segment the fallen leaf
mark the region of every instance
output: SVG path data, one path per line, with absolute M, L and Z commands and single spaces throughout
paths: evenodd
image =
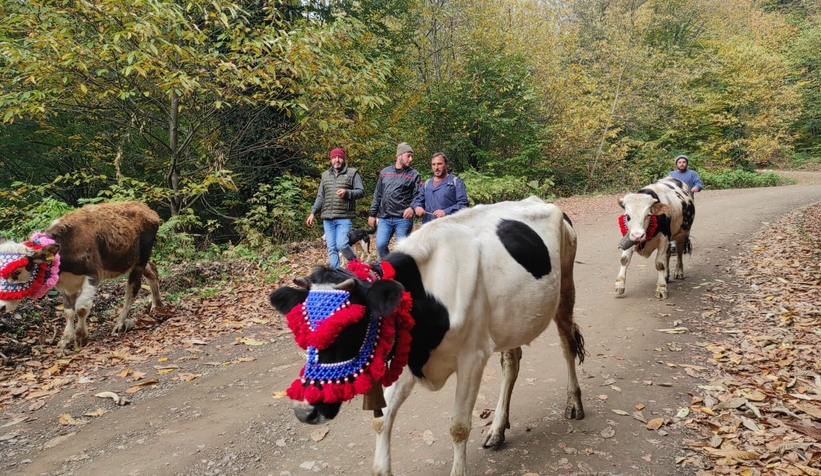
M 120 403 L 120 398 L 116 393 L 108 391 L 106 391 L 95 394 L 95 397 L 104 398 L 110 398 L 114 401 L 115 405 Z
M 94 417 L 98 417 L 103 415 L 109 411 L 102 408 L 99 408 L 93 411 L 84 413 L 83 416 Z
M 646 428 L 650 430 L 656 430 L 660 428 L 664 423 L 664 418 L 656 418 L 651 420 L 646 424 Z
M 329 426 L 326 425 L 317 429 L 312 432 L 311 433 L 311 439 L 316 442 L 318 442 L 322 440 L 329 432 Z
M 123 378 L 127 377 L 130 372 L 130 368 L 126 368 L 125 370 L 118 374 L 117 373 L 117 377 Z
M 425 430 L 423 433 L 422 437 L 424 442 L 429 446 L 431 446 L 435 441 L 433 434 L 430 430 Z
M 73 418 L 70 414 L 66 413 L 61 415 L 60 415 L 58 420 L 61 425 L 68 426 L 80 426 L 84 425 L 89 422 L 85 420 L 77 420 Z
M 630 414 L 629 413 L 625 411 L 617 409 L 611 409 L 612 412 L 622 416 L 626 416 Z

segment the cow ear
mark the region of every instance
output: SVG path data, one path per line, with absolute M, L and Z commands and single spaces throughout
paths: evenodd
M 367 303 L 373 313 L 380 317 L 385 316 L 394 311 L 399 304 L 404 290 L 403 286 L 399 283 L 393 280 L 377 280 L 371 287 L 367 296 Z
M 310 289 L 311 285 L 311 281 L 309 276 L 305 276 L 307 277 L 302 277 L 294 278 L 293 281 L 294 283 L 302 288 L 306 289 Z
M 297 289 L 285 286 L 275 290 L 270 294 L 269 299 L 272 306 L 278 311 L 283 314 L 287 314 L 289 312 L 297 305 L 305 301 L 309 291 L 305 289 Z
M 618 199 L 618 204 L 624 209 L 625 207 L 623 199 L 625 197 L 622 197 Z
M 654 215 L 660 215 L 664 214 L 668 211 L 670 207 L 667 205 L 663 203 L 655 203 L 651 208 L 651 213 Z
M 49 261 L 58 253 L 60 249 L 60 244 L 54 243 L 42 247 L 41 249 L 34 251 L 30 258 L 33 263 L 39 263 Z

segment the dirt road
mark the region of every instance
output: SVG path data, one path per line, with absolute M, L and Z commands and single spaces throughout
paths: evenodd
M 685 455 L 681 440 L 688 436 L 676 421 L 676 412 L 690 403 L 689 391 L 706 382 L 687 374 L 681 364 L 701 363 L 707 356 L 697 343 L 717 338 L 702 314 L 700 295 L 733 264 L 733 256 L 745 252 L 745 238 L 776 221 L 785 211 L 821 200 L 821 174 L 808 176 L 813 184 L 763 189 L 701 192 L 697 197 L 693 255 L 685 257 L 686 280 L 671 282 L 667 301 L 653 298 L 656 274 L 650 261 L 635 257 L 630 269 L 624 296 L 613 295 L 619 255 L 616 246 L 621 237 L 615 219 L 621 212 L 613 197 L 575 198 L 559 202 L 571 217 L 580 238 L 576 269 L 577 301 L 576 318 L 582 329 L 589 355 L 579 370 L 586 416 L 581 422 L 564 420 L 565 372 L 554 327 L 525 349 L 522 369 L 514 392 L 506 444 L 498 450 L 480 449 L 484 425 L 490 422 L 500 384 L 498 359 L 493 357 L 485 372 L 468 447 L 469 474 L 517 475 L 534 474 L 670 475 L 695 473 L 697 468 L 677 466 L 675 458 Z M 369 414 L 361 411 L 359 399 L 344 407 L 338 418 L 325 427 L 306 427 L 295 421 L 288 398 L 274 398 L 297 376 L 303 356 L 287 335 L 256 326 L 242 332 L 264 341 L 265 345 L 235 345 L 239 334 L 225 336 L 202 345 L 182 346 L 167 358 L 196 379 L 160 380 L 160 384 L 130 395 L 122 393 L 129 386 L 112 371 L 91 372 L 57 392 L 42 408 L 31 409 L 30 402 L 8 402 L 0 413 L 0 470 L 8 474 L 47 475 L 236 475 L 370 474 L 374 438 Z M 452 452 L 447 426 L 454 388 L 453 379 L 437 394 L 417 388 L 400 412 L 393 436 L 393 469 L 396 475 L 449 475 Z M 631 415 L 640 408 L 646 420 L 665 416 L 671 423 L 653 432 Z M 111 400 L 93 396 L 107 389 L 131 400 L 130 405 L 118 406 Z M 691 331 L 682 335 L 658 332 L 680 323 Z M 60 415 L 67 414 L 87 424 L 59 424 Z M 142 366 L 151 373 L 159 358 Z M 101 416 L 81 417 L 102 408 Z M 271 290 L 260 287 L 260 300 Z

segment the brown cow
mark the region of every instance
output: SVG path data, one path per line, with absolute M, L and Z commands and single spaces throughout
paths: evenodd
M 94 296 L 100 281 L 118 277 L 128 273 L 128 281 L 123 308 L 114 326 L 112 335 L 134 327 L 134 320 L 128 318 L 131 305 L 141 286 L 141 278 L 145 276 L 150 286 L 152 297 L 149 309 L 161 306 L 156 266 L 149 261 L 160 222 L 158 215 L 145 204 L 136 202 L 87 205 L 53 221 L 43 235 L 55 241 L 39 250 L 32 251 L 19 244 L 23 253 L 27 255 L 32 264 L 47 260 L 49 256 L 60 252 L 60 275 L 55 287 L 62 295 L 66 320 L 66 327 L 58 345 L 61 350 L 73 340 L 79 348 L 87 343 L 86 319 L 92 306 Z M 0 307 L 11 311 L 18 305 L 18 301 L 0 301 Z M 18 277 L 22 282 L 26 277 L 24 273 Z M 14 244 L 6 242 L 5 249 Z

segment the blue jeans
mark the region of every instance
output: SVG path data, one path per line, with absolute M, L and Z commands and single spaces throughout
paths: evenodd
M 384 258 L 389 252 L 388 245 L 392 236 L 395 234 L 397 241 L 406 237 L 411 233 L 413 223 L 413 219 L 406 219 L 399 217 L 381 217 L 379 219 L 376 234 L 376 244 L 378 253 L 380 259 Z
M 340 268 L 339 252 L 342 252 L 349 261 L 355 255 L 348 243 L 348 233 L 352 228 L 352 220 L 347 218 L 337 218 L 333 219 L 323 219 L 323 224 L 327 246 L 330 266 L 333 268 Z

